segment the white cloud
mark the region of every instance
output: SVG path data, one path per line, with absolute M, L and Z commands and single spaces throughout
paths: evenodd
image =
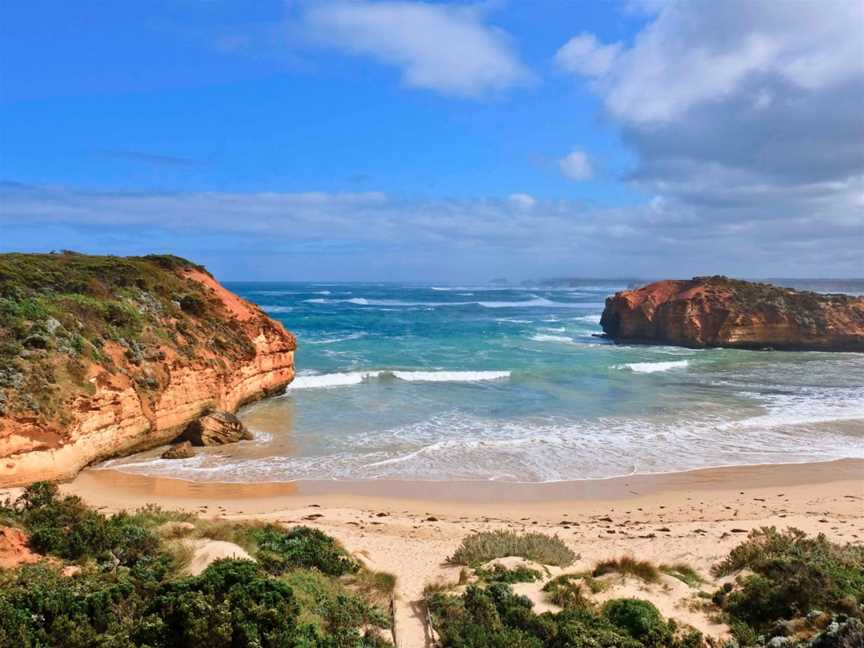
M 779 251 L 793 255 L 792 260 L 807 264 L 821 254 L 828 268 L 833 265 L 831 247 L 818 251 L 819 244 L 836 246 L 838 259 L 851 259 L 852 246 L 837 242 L 847 235 L 859 245 L 864 238 L 864 215 L 858 202 L 864 185 L 864 4 L 859 0 L 825 0 L 821 2 L 775 2 L 679 0 L 655 3 L 648 22 L 628 46 L 604 45 L 582 33 L 559 51 L 559 65 L 569 52 L 575 57 L 567 69 L 589 80 L 626 144 L 638 157 L 630 179 L 655 197 L 641 216 L 668 240 L 694 243 L 699 228 L 718 236 L 718 249 L 732 257 L 755 236 L 766 236 L 762 262 L 783 265 Z M 719 242 L 732 233 L 738 238 L 724 249 Z M 805 230 L 819 243 L 803 241 Z
M 559 49 L 555 57 L 556 64 L 565 71 L 584 76 L 594 77 L 606 74 L 610 69 L 621 50 L 621 43 L 606 45 L 601 44 L 592 34 L 582 33 L 572 38 Z
M 591 179 L 594 173 L 592 165 L 587 154 L 579 150 L 574 150 L 565 157 L 559 161 L 559 168 L 562 174 L 567 178 L 574 181 L 583 181 Z
M 268 277 L 287 272 L 320 279 L 321 275 L 355 280 L 360 267 L 364 278 L 423 277 L 480 278 L 508 272 L 524 276 L 620 276 L 622 267 L 633 276 L 682 275 L 720 272 L 748 276 L 849 276 L 860 275 L 860 223 L 840 196 L 826 197 L 805 186 L 779 200 L 772 211 L 747 208 L 765 188 L 757 186 L 739 187 L 734 198 L 745 206 L 730 219 L 724 206 L 698 209 L 676 197 L 658 198 L 642 207 L 598 208 L 571 201 L 537 199 L 527 210 L 511 197 L 451 200 L 395 198 L 381 193 L 156 193 L 83 190 L 63 187 L 38 187 L 0 183 L 0 224 L 6 238 L 0 244 L 5 249 L 13 232 L 48 249 L 70 247 L 69 238 L 87 240 L 91 251 L 121 252 L 117 242 L 132 241 L 139 252 L 169 249 L 196 256 L 213 244 L 229 252 L 230 263 L 252 264 L 255 259 L 269 258 Z M 859 198 L 864 188 L 864 177 L 848 189 Z M 292 257 L 305 260 L 290 266 Z
M 698 104 L 727 98 L 751 77 L 772 75 L 793 86 L 814 91 L 860 75 L 864 69 L 864 7 L 859 0 L 783 3 L 728 0 L 712 3 L 687 0 L 659 5 L 657 17 L 636 37 L 632 46 L 619 52 L 620 44 L 602 45 L 590 34 L 581 34 L 563 46 L 556 57 L 562 66 L 574 73 L 599 78 L 607 106 L 615 116 L 633 123 L 664 122 L 673 120 Z
M 450 95 L 477 97 L 489 92 L 502 90 L 530 80 L 530 74 L 517 57 L 507 36 L 501 31 L 484 23 L 485 14 L 479 6 L 451 6 L 412 1 L 327 0 L 309 4 L 301 18 L 304 31 L 319 43 L 359 55 L 365 55 L 401 69 L 405 83 L 411 86 L 429 89 Z
M 514 193 L 507 196 L 510 203 L 516 207 L 522 209 L 530 209 L 537 203 L 536 199 L 531 195 L 524 193 Z

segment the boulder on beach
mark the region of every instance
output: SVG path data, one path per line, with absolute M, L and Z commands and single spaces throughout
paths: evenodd
M 174 445 L 173 445 L 161 454 L 161 458 L 166 459 L 183 459 L 192 457 L 196 454 L 191 443 L 188 441 L 183 441 Z
M 207 446 L 222 445 L 252 439 L 252 435 L 242 422 L 235 415 L 223 410 L 213 409 L 208 411 L 187 426 L 182 436 L 183 440 L 188 442 L 195 446 Z

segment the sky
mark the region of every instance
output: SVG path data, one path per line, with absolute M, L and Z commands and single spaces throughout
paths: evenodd
M 147 2 L 12 0 L 0 4 L 0 251 L 72 250 L 104 254 L 174 253 L 204 264 L 222 280 L 384 281 L 474 281 L 560 277 L 681 277 L 720 273 L 743 277 L 864 277 L 864 0 L 544 0 L 433 1 L 404 0 L 151 0 Z

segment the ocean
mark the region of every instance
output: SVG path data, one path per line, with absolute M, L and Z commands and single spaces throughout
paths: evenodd
M 663 346 L 616 345 L 597 336 L 605 298 L 628 283 L 595 279 L 529 286 L 326 283 L 229 283 L 225 286 L 258 305 L 297 335 L 296 380 L 283 394 L 245 407 L 240 413 L 255 439 L 230 446 L 199 449 L 195 458 L 163 461 L 156 450 L 106 462 L 101 467 L 148 475 L 223 482 L 372 479 L 411 480 L 493 480 L 535 482 L 605 478 L 640 473 L 670 472 L 717 466 L 809 462 L 849 457 L 864 458 L 864 354 L 687 349 Z M 864 294 L 864 281 L 776 281 L 785 285 L 821 291 Z

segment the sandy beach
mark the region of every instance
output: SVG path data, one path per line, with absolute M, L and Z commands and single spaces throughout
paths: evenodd
M 265 519 L 287 525 L 302 524 L 322 529 L 337 538 L 370 567 L 397 575 L 396 630 L 400 647 L 427 646 L 428 639 L 417 603 L 426 584 L 457 581 L 460 569 L 444 562 L 465 535 L 473 531 L 503 529 L 539 531 L 560 536 L 581 558 L 565 571 L 575 572 L 591 568 L 599 560 L 627 555 L 659 564 L 684 562 L 695 568 L 706 581 L 695 589 L 668 575 L 654 586 L 617 576 L 597 599 L 634 594 L 652 601 L 665 614 L 713 636 L 723 636 L 727 630 L 699 609 L 698 591 L 714 592 L 718 584 L 708 570 L 752 529 L 763 526 L 796 527 L 810 534 L 822 533 L 835 542 L 864 543 L 864 460 L 842 460 L 822 463 L 721 468 L 659 475 L 645 475 L 603 480 L 533 484 L 481 482 L 313 482 L 246 484 L 206 483 L 144 477 L 107 470 L 87 470 L 62 487 L 64 492 L 81 496 L 88 503 L 107 511 L 134 508 L 150 503 L 227 519 Z M 519 584 L 515 589 L 531 597 L 540 609 L 552 609 L 534 584 Z

